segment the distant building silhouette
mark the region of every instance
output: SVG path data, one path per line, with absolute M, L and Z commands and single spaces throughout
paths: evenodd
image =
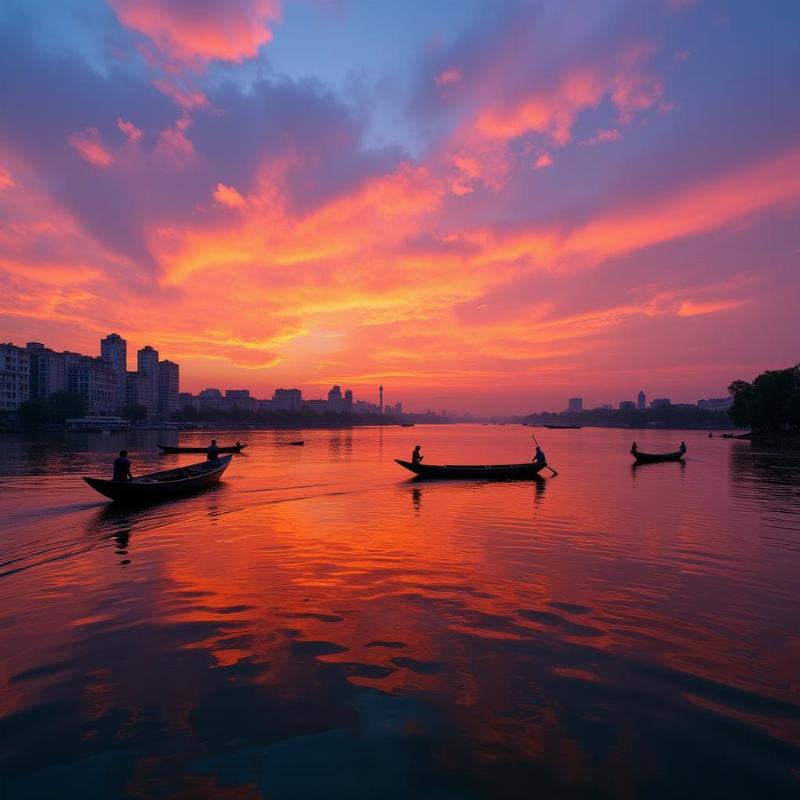
M 578 397 L 568 398 L 568 406 L 567 410 L 574 413 L 577 412 L 581 412 L 583 409 L 583 398 Z
M 67 383 L 66 372 L 66 360 L 63 353 L 58 353 L 38 342 L 29 342 L 26 346 L 30 359 L 30 398 L 45 399 L 51 394 L 66 390 Z
M 619 403 L 619 410 L 632 410 L 637 408 L 637 404 L 631 400 L 624 400 Z
M 148 403 L 150 396 L 150 389 L 148 376 L 145 373 L 137 371 L 126 371 L 126 405 L 130 406 L 134 405 L 148 407 Z
M 159 364 L 158 378 L 159 382 L 159 404 L 158 408 L 160 416 L 169 417 L 179 408 L 178 395 L 179 397 L 179 365 L 169 360 L 161 360 Z
M 148 392 L 148 399 L 146 404 L 149 416 L 153 416 L 158 412 L 159 402 L 159 382 L 158 377 L 159 353 L 152 346 L 148 345 L 137 351 L 137 370 L 147 376 Z
M 272 408 L 276 410 L 284 410 L 299 411 L 302 406 L 302 392 L 298 389 L 285 389 L 281 388 L 275 390 L 272 403 Z
M 342 402 L 343 400 L 340 386 L 335 384 L 328 393 L 328 410 L 338 412 L 342 410 Z
M 117 413 L 122 410 L 127 403 L 127 341 L 114 332 L 100 340 L 100 351 L 101 357 L 117 375 L 117 391 L 116 408 L 114 409 Z
M 10 343 L 1 343 L 0 348 L 0 411 L 16 411 L 20 405 L 30 399 L 30 355 L 27 349 L 16 346 Z
M 87 414 L 92 415 L 113 415 L 117 413 L 119 397 L 118 392 L 118 377 L 116 372 L 103 358 L 79 355 L 77 359 L 70 359 L 67 371 L 67 389 L 84 397 L 87 404 Z
M 657 398 L 652 400 L 650 405 L 651 409 L 654 409 L 668 407 L 672 405 L 670 398 Z
M 644 391 L 640 390 L 638 394 L 637 405 L 638 410 L 645 410 L 647 407 L 646 399 L 646 395 Z

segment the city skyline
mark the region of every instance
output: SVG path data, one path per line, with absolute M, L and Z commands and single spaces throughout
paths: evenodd
M 46 341 L 72 352 L 94 352 L 98 338 L 124 328 L 130 341 L 155 342 L 181 366 L 182 388 L 245 387 L 262 397 L 277 387 L 297 387 L 309 396 L 338 383 L 365 397 L 380 385 L 410 408 L 460 408 L 479 414 L 520 414 L 564 407 L 565 399 L 580 393 L 587 407 L 636 399 L 636 391 L 682 403 L 723 396 L 729 383 L 800 360 L 798 225 L 800 202 L 800 113 L 796 101 L 800 5 L 699 0 L 648 0 L 639 4 L 445 1 L 433 4 L 293 3 L 265 0 L 194 4 L 162 0 L 8 0 L 0 10 L 0 65 L 14 79 L 0 83 L 0 283 L 6 301 L 0 311 L 0 341 Z

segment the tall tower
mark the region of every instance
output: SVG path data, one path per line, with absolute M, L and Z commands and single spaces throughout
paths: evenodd
M 640 390 L 638 394 L 637 407 L 640 411 L 646 409 L 646 396 L 644 391 Z
M 159 384 L 158 375 L 159 353 L 149 345 L 137 351 L 137 361 L 138 371 L 142 373 L 146 376 L 148 401 L 147 404 L 149 415 L 154 415 L 158 412 L 159 402 Z
M 384 390 L 382 385 L 380 385 L 379 388 L 379 412 L 382 416 L 383 412 L 383 390 Z
M 115 409 L 118 414 L 127 404 L 127 388 L 126 384 L 127 366 L 127 341 L 114 332 L 100 341 L 101 359 L 117 374 L 116 405 Z

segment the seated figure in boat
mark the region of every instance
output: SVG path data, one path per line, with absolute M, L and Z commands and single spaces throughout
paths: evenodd
M 216 440 L 212 439 L 207 451 L 207 460 L 219 460 L 219 449 Z
M 421 463 L 424 457 L 421 453 L 421 445 L 416 445 L 412 454 L 412 459 L 411 457 L 412 464 L 416 465 Z
M 546 458 L 544 453 L 542 449 L 537 445 L 533 462 L 542 466 L 546 465 Z
M 121 450 L 118 457 L 113 461 L 113 475 L 112 480 L 117 481 L 124 481 L 133 480 L 133 477 L 131 473 L 131 462 L 128 458 L 128 450 Z

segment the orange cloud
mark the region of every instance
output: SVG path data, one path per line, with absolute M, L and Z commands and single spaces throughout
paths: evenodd
M 90 127 L 82 131 L 71 134 L 68 138 L 68 142 L 79 155 L 85 160 L 95 166 L 103 168 L 110 166 L 113 162 L 113 158 L 102 143 L 99 132 L 96 128 Z
M 747 301 L 741 300 L 723 300 L 700 302 L 688 300 L 681 303 L 676 314 L 680 316 L 696 316 L 716 313 L 741 307 Z
M 156 148 L 156 152 L 176 167 L 185 167 L 195 156 L 193 144 L 186 134 L 192 122 L 191 118 L 185 115 L 176 121 L 172 127 L 160 132 Z
M 268 25 L 280 18 L 279 0 L 232 0 L 216 3 L 198 3 L 191 0 L 109 0 L 121 23 L 148 38 L 159 51 L 171 61 L 187 64 L 197 64 L 217 59 L 238 62 L 256 55 L 260 47 L 271 40 L 272 34 Z
M 230 208 L 242 208 L 246 206 L 247 202 L 241 194 L 234 188 L 218 182 L 213 193 L 213 198 L 219 203 Z
M 534 169 L 540 169 L 545 168 L 552 165 L 555 161 L 553 159 L 547 152 L 540 154 L 534 164 Z

